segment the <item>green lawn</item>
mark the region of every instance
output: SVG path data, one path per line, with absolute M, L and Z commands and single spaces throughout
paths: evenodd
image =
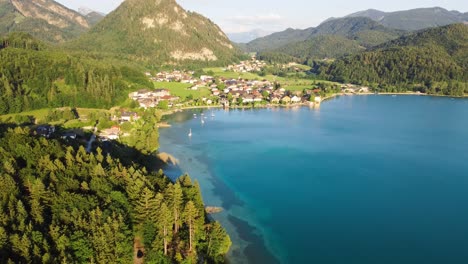
M 7 122 L 10 120 L 14 122 L 15 116 L 32 116 L 36 119 L 36 123 L 44 123 L 49 111 L 53 109 L 45 108 L 47 109 L 42 109 L 25 112 L 12 114 L 2 115 L 0 117 L 0 122 Z M 81 108 L 77 108 L 78 115 L 82 118 L 86 118 L 90 113 L 106 112 L 107 114 L 110 110 L 102 109 Z M 60 125 L 64 124 L 66 128 L 67 127 L 79 127 L 89 125 L 88 123 L 83 123 L 78 120 L 71 120 L 65 123 L 62 121 L 52 122 L 50 123 L 56 125 Z
M 192 86 L 192 84 L 188 84 L 176 82 L 152 82 L 154 83 L 154 87 L 158 89 L 168 89 L 171 93 L 172 95 L 180 97 L 183 99 L 190 95 L 192 95 L 194 99 L 198 98 L 211 96 L 210 95 L 211 93 L 209 89 L 205 87 L 200 88 L 197 90 L 189 90 L 188 88 Z
M 302 90 L 307 88 L 311 88 L 314 86 L 313 83 L 314 81 L 309 79 L 304 79 L 292 77 L 281 77 L 273 75 L 259 76 L 258 74 L 250 73 L 238 73 L 230 71 L 224 71 L 223 68 L 206 68 L 202 70 L 206 71 L 204 72 L 212 71 L 216 77 L 232 78 L 236 79 L 240 77 L 245 79 L 254 80 L 261 80 L 265 79 L 269 81 L 275 82 L 276 81 L 280 83 L 283 88 L 290 90 Z M 333 82 L 322 80 L 316 80 L 315 82 L 318 83 L 318 82 L 330 84 L 339 84 Z M 309 66 L 301 65 L 297 65 L 297 66 L 305 69 L 309 69 Z
M 39 109 L 41 110 L 36 110 L 25 112 L 12 114 L 2 115 L 0 117 L 0 121 L 5 122 L 6 122 L 9 120 L 14 120 L 14 117 L 18 115 L 25 116 L 33 116 L 38 120 L 44 120 L 47 115 L 48 115 L 49 109 Z

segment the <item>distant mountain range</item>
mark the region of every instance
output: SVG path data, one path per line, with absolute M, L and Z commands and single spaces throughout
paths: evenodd
M 335 58 L 363 50 L 397 38 L 413 31 L 452 24 L 466 22 L 468 18 L 468 13 L 461 13 L 457 11 L 448 11 L 442 8 L 423 8 L 389 13 L 371 9 L 355 13 L 342 18 L 330 18 L 318 26 L 305 29 L 289 29 L 259 38 L 240 46 L 244 51 L 268 53 L 270 56 L 281 57 L 273 53 L 279 53 L 295 57 L 302 60 L 310 58 L 314 59 Z
M 52 0 L 0 0 L 0 35 L 16 31 L 26 32 L 41 40 L 49 42 L 64 43 L 66 48 L 105 54 L 113 54 L 139 60 L 169 63 L 203 62 L 218 63 L 229 61 L 239 54 L 237 47 L 249 52 L 259 52 L 273 54 L 278 53 L 284 58 L 295 58 L 299 60 L 333 58 L 356 53 L 398 38 L 415 30 L 468 21 L 468 13 L 446 10 L 442 8 L 425 8 L 394 12 L 387 12 L 371 9 L 355 13 L 342 18 L 331 18 L 316 27 L 304 29 L 290 29 L 268 35 L 267 31 L 257 30 L 241 33 L 229 34 L 229 39 L 217 25 L 201 15 L 183 10 L 174 0 L 126 0 L 113 12 L 107 16 L 87 8 L 80 8 L 78 12 L 67 8 Z M 235 46 L 231 41 L 239 44 Z
M 291 29 L 254 40 L 243 47 L 249 51 L 265 52 L 264 51 L 282 52 L 297 57 L 308 57 L 312 53 L 316 54 L 318 58 L 328 57 L 329 54 L 346 54 L 345 50 L 351 49 L 355 51 L 360 50 L 360 46 L 365 47 L 371 47 L 393 39 L 397 38 L 405 32 L 388 28 L 368 18 L 360 17 L 349 17 L 347 18 L 335 19 L 327 21 L 315 28 L 311 27 L 303 30 L 297 30 Z M 352 42 L 352 48 L 348 45 L 343 44 L 346 42 Z M 322 36 L 336 36 L 334 37 L 324 37 Z M 315 39 L 321 37 L 319 41 Z M 326 49 L 334 49 L 328 51 Z M 309 49 L 315 49 L 314 51 Z
M 468 13 L 463 13 L 456 11 L 451 11 L 438 7 L 432 8 L 422 8 L 403 11 L 391 12 L 387 12 L 371 9 L 348 15 L 348 17 L 367 17 L 378 22 L 387 27 L 402 30 L 411 31 L 434 27 L 449 25 L 449 24 L 462 23 L 468 21 Z
M 246 32 L 234 33 L 227 33 L 227 35 L 231 41 L 235 42 L 236 43 L 247 43 L 255 39 L 266 36 L 274 32 L 268 31 L 267 31 L 259 29 L 257 29 L 250 31 Z
M 85 7 L 79 7 L 77 11 L 82 15 L 86 17 L 88 21 L 92 26 L 96 24 L 102 20 L 106 15 L 106 14 L 92 10 L 92 9 Z

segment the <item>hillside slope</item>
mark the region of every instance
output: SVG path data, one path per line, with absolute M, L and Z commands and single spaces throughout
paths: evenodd
M 75 38 L 89 29 L 90 25 L 85 17 L 75 11 L 71 10 L 52 0 L 0 0 L 0 36 L 12 32 L 26 32 L 42 40 L 50 42 L 63 42 Z
M 399 89 L 414 85 L 433 93 L 439 92 L 449 95 L 462 95 L 468 91 L 468 26 L 463 24 L 456 24 L 447 26 L 429 29 L 386 43 L 370 51 L 347 57 L 337 60 L 331 64 L 316 68 L 317 73 L 332 80 L 384 87 L 390 86 L 394 88 Z
M 171 64 L 183 62 L 187 64 L 191 62 L 200 63 L 224 63 L 232 61 L 237 51 L 220 28 L 208 19 L 198 14 L 185 11 L 173 0 L 126 0 L 114 11 L 107 16 L 87 33 L 68 45 L 69 48 L 94 52 L 113 54 L 130 57 L 134 60 L 140 60 L 157 64 Z
M 393 39 L 397 38 L 405 32 L 387 28 L 369 18 L 361 17 L 349 17 L 329 20 L 321 24 L 315 28 L 310 28 L 302 30 L 297 30 L 289 29 L 285 31 L 272 34 L 263 38 L 257 39 L 247 44 L 246 47 L 249 51 L 256 52 L 273 51 L 278 50 L 287 51 L 289 45 L 294 48 L 308 40 L 313 43 L 312 39 L 316 37 L 326 35 L 341 36 L 355 41 L 365 47 L 369 47 L 380 44 Z M 292 55 L 290 52 L 285 53 Z M 331 49 L 328 53 L 332 53 Z M 305 54 L 299 57 L 305 56 Z

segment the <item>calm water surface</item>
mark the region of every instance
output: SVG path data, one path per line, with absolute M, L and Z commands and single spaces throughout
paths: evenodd
M 468 100 L 460 99 L 407 96 L 356 96 L 338 98 L 324 103 L 319 111 L 310 108 L 246 110 L 204 110 L 205 124 L 200 121 L 200 110 L 195 120 L 192 112 L 179 113 L 170 117 L 172 128 L 161 130 L 161 151 L 170 152 L 182 162 L 178 167 L 167 167 L 167 173 L 173 178 L 186 171 L 201 184 L 206 205 L 223 207 L 225 211 L 213 217 L 226 227 L 234 243 L 229 258 L 232 263 L 414 263 L 468 263 Z M 187 135 L 190 128 L 193 133 L 191 140 Z

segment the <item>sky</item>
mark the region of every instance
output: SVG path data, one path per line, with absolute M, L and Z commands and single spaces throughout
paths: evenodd
M 462 12 L 468 12 L 468 1 L 464 0 L 394 0 L 388 1 L 366 0 L 323 0 L 319 1 L 313 0 L 175 0 L 185 9 L 199 13 L 209 18 L 217 24 L 227 33 L 232 33 L 245 32 L 257 29 L 274 32 L 283 30 L 287 28 L 306 28 L 316 26 L 328 18 L 333 17 L 341 17 L 359 11 L 366 10 L 372 8 L 387 12 L 411 9 L 425 7 L 442 7 L 449 10 L 456 10 Z M 117 7 L 124 0 L 55 0 L 68 7 L 76 10 L 80 7 L 87 7 L 99 12 L 108 13 Z

